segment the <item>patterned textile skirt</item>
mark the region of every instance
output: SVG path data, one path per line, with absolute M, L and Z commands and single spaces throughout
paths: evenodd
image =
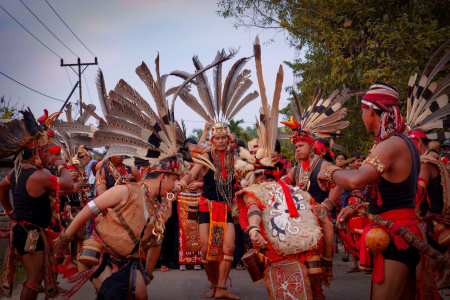
M 198 202 L 200 197 L 200 193 L 180 193 L 178 196 L 178 204 L 179 226 L 179 263 L 184 264 L 201 264 L 201 251 L 199 229 L 198 222 L 193 222 L 188 219 L 188 207 L 189 203 Z

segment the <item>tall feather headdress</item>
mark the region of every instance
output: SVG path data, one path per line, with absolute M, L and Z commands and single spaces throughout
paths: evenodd
M 88 105 L 82 104 L 84 109 L 83 114 L 74 122 L 71 112 L 71 105 L 69 102 L 65 108 L 65 112 L 67 121 L 57 120 L 54 121 L 51 126 L 54 132 L 54 135 L 51 140 L 56 144 L 61 147 L 64 155 L 69 159 L 74 158 L 77 154 L 79 149 L 83 146 L 92 146 L 92 141 L 95 132 L 99 129 L 92 124 L 86 125 L 87 120 L 92 116 L 97 119 L 100 123 L 104 122 L 103 118 L 99 117 L 95 112 L 96 107 L 91 104 Z
M 244 96 L 253 83 L 250 79 L 250 70 L 244 69 L 245 64 L 249 61 L 250 57 L 244 57 L 235 62 L 228 73 L 223 85 L 222 82 L 222 63 L 216 64 L 213 70 L 213 80 L 214 92 L 211 90 L 208 79 L 205 73 L 201 73 L 196 77 L 197 83 L 197 89 L 201 102 L 191 93 L 189 87 L 185 87 L 178 93 L 183 102 L 207 122 L 216 122 L 227 123 L 246 105 L 257 98 L 259 94 L 255 91 Z M 193 62 L 197 72 L 204 67 L 197 56 L 193 56 Z M 215 60 L 218 60 L 225 55 L 224 50 L 217 52 Z
M 156 78 L 144 62 L 136 68 L 136 72 L 139 77 L 146 85 L 152 97 L 157 109 L 153 110 L 147 101 L 122 78 L 116 86 L 115 89 L 106 94 L 104 85 L 101 81 L 97 84 L 99 95 L 103 100 L 102 110 L 105 115 L 105 123 L 99 125 L 99 130 L 94 133 L 94 142 L 96 146 L 108 146 L 109 148 L 104 158 L 116 155 L 127 155 L 153 161 L 153 170 L 180 172 L 181 162 L 181 156 L 177 154 L 176 142 L 177 138 L 177 124 L 174 118 L 174 102 L 179 92 L 190 82 L 197 84 L 195 78 L 216 65 L 231 58 L 235 55 L 235 51 L 231 51 L 228 55 L 223 50 L 223 55 L 204 68 L 199 69 L 193 74 L 177 71 L 161 76 L 159 66 L 159 53 L 155 61 Z M 185 79 L 180 86 L 166 90 L 165 83 L 170 74 Z M 165 97 L 174 94 L 171 107 Z
M 449 96 L 450 92 L 450 73 L 443 77 L 440 81 L 433 81 L 437 74 L 449 67 L 450 57 L 450 50 L 445 51 L 450 44 L 450 40 L 447 40 L 433 55 L 425 68 L 419 81 L 416 84 L 417 73 L 410 77 L 408 85 L 407 102 L 407 113 L 405 121 L 408 132 L 423 132 L 422 137 L 427 137 L 430 139 L 443 139 L 450 138 L 450 132 L 435 133 L 424 134 L 428 131 L 439 128 L 450 128 L 450 120 L 446 119 L 450 112 Z M 444 53 L 440 59 L 431 70 L 431 67 L 435 60 L 443 53 Z
M 256 127 L 259 140 L 259 144 L 256 158 L 261 159 L 260 163 L 267 166 L 271 164 L 271 154 L 274 153 L 278 130 L 278 126 L 279 106 L 281 95 L 283 79 L 284 74 L 282 65 L 280 65 L 277 73 L 272 106 L 268 104 L 265 85 L 262 72 L 261 49 L 258 36 L 257 35 L 254 45 L 254 52 L 257 76 L 262 102 L 262 106 L 259 110 L 259 120 L 256 116 Z
M 344 103 L 354 95 L 361 94 L 365 91 L 352 91 L 347 88 L 341 91 L 337 90 L 333 92 L 325 99 L 320 98 L 320 90 L 316 89 L 312 101 L 307 109 L 303 110 L 298 96 L 293 89 L 294 104 L 290 106 L 293 115 L 290 120 L 280 122 L 293 130 L 293 132 L 290 138 L 291 142 L 295 144 L 301 140 L 305 141 L 312 144 L 316 138 L 323 137 L 334 137 L 344 135 L 339 131 L 349 126 L 349 121 L 340 121 L 347 114 L 347 109 L 342 107 Z

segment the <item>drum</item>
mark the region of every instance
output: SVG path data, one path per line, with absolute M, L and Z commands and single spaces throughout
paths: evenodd
M 179 193 L 178 197 L 178 201 L 183 202 L 188 204 L 187 219 L 185 219 L 189 222 L 193 223 L 197 223 L 198 221 L 198 213 L 199 205 L 198 201 L 200 197 L 200 193 Z
M 253 252 L 248 252 L 241 259 L 249 274 L 253 282 L 253 284 L 257 284 L 263 281 L 264 279 L 264 268 L 259 259 L 257 254 Z
M 188 204 L 188 213 L 187 220 L 188 222 L 197 223 L 198 221 L 198 217 L 199 203 L 197 202 L 192 202 Z
M 78 257 L 78 261 L 83 264 L 88 266 L 92 266 L 100 264 L 99 263 L 99 261 L 102 251 L 103 248 L 101 243 L 93 240 L 84 240 L 81 252 Z
M 442 224 L 438 223 L 435 221 L 433 222 L 434 226 L 435 235 L 437 235 L 437 238 L 438 244 L 444 247 L 449 247 L 450 245 L 450 230 L 449 230 Z
M 310 276 L 315 275 L 321 275 L 322 273 L 322 269 L 320 263 L 320 256 L 318 255 L 313 255 L 313 256 L 306 260 L 306 265 L 308 269 L 308 273 Z

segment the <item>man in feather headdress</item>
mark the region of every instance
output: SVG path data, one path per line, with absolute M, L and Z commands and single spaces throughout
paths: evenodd
M 424 225 L 424 229 L 427 236 L 427 242 L 440 252 L 444 254 L 448 247 L 441 246 L 438 242 L 438 232 L 435 233 L 433 229 L 433 221 L 442 224 L 450 215 L 449 206 L 450 194 L 450 178 L 444 163 L 440 159 L 438 152 L 433 149 L 429 149 L 429 139 L 423 131 L 417 130 L 407 134 L 414 142 L 421 157 L 421 166 L 419 175 L 418 196 L 418 201 L 416 204 L 419 208 L 420 212 L 420 216 Z M 439 265 L 433 261 L 432 268 L 436 273 L 436 281 L 438 286 L 448 286 L 449 280 L 445 274 L 445 267 Z
M 371 153 L 358 170 L 344 170 L 335 166 L 328 167 L 321 171 L 317 178 L 324 183 L 328 183 L 332 186 L 336 185 L 348 190 L 358 190 L 370 185 L 365 195 L 369 202 L 369 213 L 377 214 L 384 218 L 406 227 L 420 237 L 417 220 L 414 209 L 415 205 L 414 200 L 416 195 L 417 183 L 420 167 L 420 158 L 414 143 L 406 135 L 402 134 L 406 127 L 400 112 L 397 87 L 377 81 L 364 96 L 362 102 L 362 118 L 368 132 L 376 136 L 376 141 Z M 415 288 L 415 268 L 419 261 L 419 253 L 415 248 L 411 247 L 403 240 L 395 238 L 390 243 L 387 249 L 382 252 L 374 254 L 374 262 L 372 299 L 382 299 L 391 298 L 395 299 L 406 298 L 410 299 L 414 298 Z M 337 224 L 345 228 L 349 218 L 356 215 L 357 211 L 351 206 L 346 206 L 337 217 Z
M 306 128 L 302 129 L 300 124 L 291 118 L 290 122 L 283 121 L 281 122 L 289 127 L 293 130 L 290 140 L 295 147 L 295 157 L 296 161 L 301 162 L 296 167 L 291 169 L 287 176 L 284 179 L 287 184 L 297 186 L 304 190 L 309 192 L 314 199 L 316 203 L 321 204 L 323 212 L 327 213 L 332 211 L 335 203 L 339 198 L 343 191 L 340 187 L 336 187 L 329 191 L 322 186 L 318 180 L 317 176 L 319 172 L 333 165 L 319 156 L 322 154 L 320 149 L 316 148 L 315 140 L 310 135 L 310 130 Z M 317 145 L 321 145 L 325 147 L 320 141 Z
M 185 189 L 197 176 L 203 169 L 203 190 L 199 202 L 199 228 L 202 253 L 202 262 L 211 285 L 211 292 L 203 296 L 209 298 L 241 299 L 228 291 L 226 283 L 233 260 L 233 255 L 235 247 L 235 233 L 231 213 L 232 201 L 234 197 L 234 186 L 236 182 L 234 170 L 234 164 L 238 157 L 233 157 L 234 150 L 229 150 L 229 145 L 232 138 L 228 126 L 223 123 L 216 123 L 210 130 L 210 140 L 212 144 L 212 150 L 197 158 L 197 162 L 188 174 L 174 186 L 174 193 L 177 194 Z M 218 269 L 215 263 L 219 262 Z
M 51 224 L 52 214 L 59 214 L 59 205 L 50 201 L 50 193 L 57 193 L 58 188 L 67 189 L 73 187 L 72 179 L 64 161 L 58 160 L 54 162 L 60 176 L 56 177 L 43 167 L 47 167 L 49 160 L 49 126 L 58 113 L 48 116 L 48 112 L 36 121 L 31 111 L 21 111 L 23 118 L 10 121 L 1 126 L 0 130 L 2 134 L 0 138 L 0 157 L 5 157 L 16 154 L 15 168 L 0 182 L 0 201 L 9 217 L 14 221 L 11 231 L 12 242 L 6 255 L 2 283 L 2 293 L 9 297 L 12 293 L 14 277 L 14 263 L 15 249 L 20 256 L 27 275 L 21 294 L 21 299 L 36 299 L 43 279 L 45 284 L 44 289 L 47 297 L 56 297 L 58 293 L 58 288 L 56 284 L 56 275 L 52 270 L 49 263 L 50 255 L 48 240 L 52 238 L 51 231 L 47 229 Z M 12 205 L 9 198 L 10 189 L 14 200 Z
M 142 183 L 131 182 L 112 187 L 90 202 L 78 214 L 66 230 L 54 241 L 53 246 L 59 254 L 63 255 L 65 249 L 77 232 L 93 215 L 97 215 L 95 229 L 89 240 L 101 243 L 99 258 L 100 263 L 79 274 L 76 279 L 86 282 L 90 277 L 98 293 L 98 299 L 110 299 L 113 295 L 118 299 L 125 299 L 131 296 L 130 291 L 136 299 L 147 299 L 146 285 L 150 283 L 153 277 L 152 273 L 151 256 L 159 256 L 159 253 L 150 253 L 152 247 L 161 239 L 164 228 L 164 224 L 171 215 L 173 194 L 169 193 L 173 188 L 180 175 L 182 162 L 180 156 L 171 156 L 158 161 L 152 165 L 152 170 Z M 70 297 L 78 290 L 77 285 L 64 295 Z M 143 267 L 141 260 L 143 255 L 147 255 L 147 265 Z M 60 259 L 57 263 L 61 263 Z
M 99 196 L 109 189 L 118 184 L 124 184 L 127 182 L 139 182 L 141 178 L 141 174 L 137 168 L 124 165 L 123 162 L 125 157 L 124 155 L 112 156 L 106 163 L 99 171 L 96 175 L 96 187 Z

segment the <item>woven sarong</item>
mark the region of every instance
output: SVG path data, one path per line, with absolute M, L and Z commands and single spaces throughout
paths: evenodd
M 198 223 L 190 222 L 188 220 L 188 206 L 190 202 L 198 202 L 200 194 L 194 193 L 181 193 L 178 195 L 178 199 L 179 231 L 179 262 L 182 264 L 201 264 L 201 248 L 200 241 L 199 228 Z

